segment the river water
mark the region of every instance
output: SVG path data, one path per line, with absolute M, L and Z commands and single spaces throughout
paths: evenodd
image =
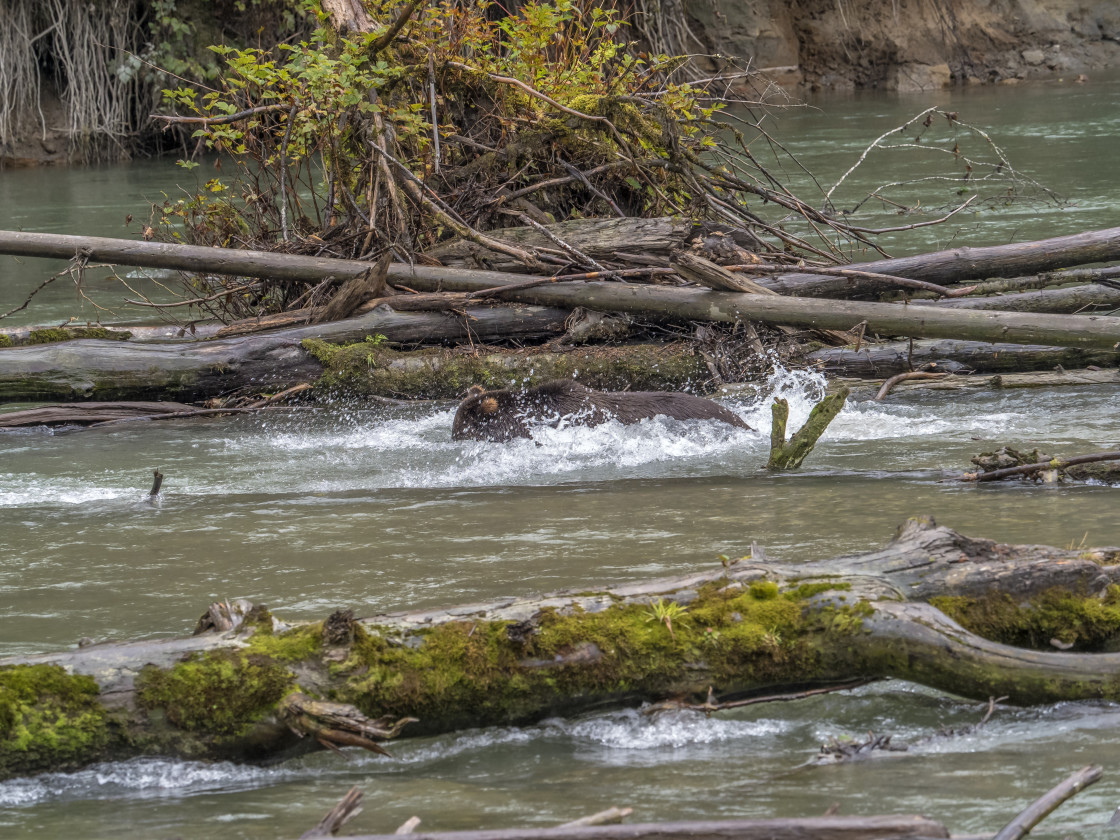
M 337 405 L 324 410 L 126 426 L 74 433 L 24 432 L 0 435 L 0 655 L 64 649 L 81 637 L 131 639 L 188 633 L 209 601 L 247 596 L 287 618 L 317 618 L 342 605 L 360 614 L 684 573 L 746 552 L 755 541 L 780 560 L 809 560 L 881 546 L 908 515 L 927 514 L 972 536 L 1063 545 L 1120 545 L 1117 487 L 960 486 L 939 480 L 967 466 L 970 454 L 1008 442 L 1066 454 L 1120 446 L 1120 389 L 1108 386 L 1034 393 L 916 394 L 846 407 L 800 473 L 775 477 L 760 470 L 768 446 L 764 433 L 660 421 L 629 427 L 541 431 L 535 440 L 504 445 L 450 441 L 451 403 L 392 408 Z M 929 737 L 940 727 L 974 723 L 984 714 L 981 705 L 903 683 L 887 682 L 840 694 L 704 717 L 685 713 L 645 718 L 630 710 L 396 742 L 391 760 L 359 753 L 321 754 L 269 768 L 145 759 L 0 784 L 0 835 L 6 837 L 180 838 L 299 836 L 353 784 L 364 789 L 367 808 L 347 829 L 387 833 L 415 813 L 428 830 L 556 824 L 613 805 L 628 805 L 643 820 L 814 815 L 838 802 L 842 814 L 913 812 L 942 818 L 955 833 L 995 830 L 1035 795 L 1087 762 L 1104 764 L 1107 778 L 1050 817 L 1036 835 L 1109 838 L 1105 824 L 1120 801 L 1120 705 L 1091 702 L 997 711 L 987 726 L 968 737 Z M 1106 81 L 901 97 L 879 95 L 827 100 L 783 115 L 771 128 L 824 180 L 836 180 L 871 139 L 930 104 L 942 104 L 987 127 L 1019 168 L 1074 200 L 1063 207 L 986 209 L 953 228 L 926 228 L 897 238 L 896 255 L 955 243 L 989 244 L 1114 225 L 1120 205 L 1120 172 L 1112 148 L 1120 127 L 1120 82 Z M 125 219 L 188 175 L 166 162 L 88 170 L 0 173 L 0 227 L 122 236 Z M 768 429 L 768 398 L 786 395 L 798 423 L 824 384 L 812 375 L 778 373 L 752 393 L 725 400 L 755 428 Z M 805 766 L 823 740 L 870 731 L 912 744 L 911 751 L 849 765 Z M 21 323 L 96 319 L 97 313 L 58 283 Z M 41 262 L 2 258 L 0 308 L 18 305 L 47 269 Z M 153 468 L 167 474 L 159 507 L 144 503 Z M 91 289 L 120 297 L 115 283 L 90 274 Z

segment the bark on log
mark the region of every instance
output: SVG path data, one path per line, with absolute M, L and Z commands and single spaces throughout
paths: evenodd
M 895 275 L 942 284 L 965 282 L 977 279 L 1021 276 L 1065 267 L 1120 260 L 1120 227 L 1018 244 L 972 248 L 964 247 L 910 257 L 853 264 L 847 267 L 873 272 Z M 883 291 L 882 285 L 853 278 L 826 278 L 820 275 L 800 273 L 787 275 L 760 282 L 781 294 L 817 297 L 842 297 L 875 296 Z
M 1120 349 L 1120 318 L 1077 315 L 1054 316 L 982 311 L 962 311 L 933 307 L 912 307 L 896 304 L 839 301 L 646 286 L 594 281 L 581 284 L 551 285 L 512 290 L 502 297 L 542 305 L 571 307 L 578 306 L 604 311 L 620 311 L 667 319 L 729 322 L 756 321 L 773 324 L 848 331 L 865 320 L 867 332 L 886 336 L 901 335 L 930 338 L 947 338 L 1107 349 Z M 453 277 L 440 270 L 417 266 L 407 284 L 420 290 L 474 291 L 502 284 L 488 279 L 467 277 L 465 272 Z
M 964 247 L 910 257 L 851 264 L 843 267 L 867 272 L 900 276 L 944 285 L 978 279 L 1012 277 L 1091 263 L 1120 260 L 1120 227 L 1012 245 L 973 248 Z M 878 296 L 885 290 L 882 282 L 856 277 L 836 278 L 804 271 L 757 279 L 758 283 L 784 295 L 811 297 L 841 297 Z M 470 262 L 465 258 L 477 245 L 455 242 L 432 254 L 446 254 L 451 261 L 444 264 L 470 267 L 485 264 L 499 267 L 497 263 Z M 543 236 L 531 228 L 514 228 L 493 232 L 496 238 L 514 237 L 518 243 L 546 244 Z M 596 223 L 576 222 L 566 223 L 565 234 L 578 237 L 581 227 L 589 231 L 587 247 L 594 248 Z M 603 250 L 591 255 L 603 259 L 611 258 L 611 240 L 607 237 L 598 237 Z M 506 258 L 494 255 L 513 271 L 524 271 Z M 670 224 L 670 220 L 645 220 L 654 231 L 653 223 Z M 624 247 L 616 244 L 613 250 L 632 250 L 634 246 Z M 668 253 L 662 245 L 651 244 L 661 253 Z M 551 225 L 549 229 L 559 232 L 561 225 Z M 666 240 L 673 242 L 667 231 Z
M 1002 645 L 970 633 L 928 602 L 936 597 L 981 598 L 994 588 L 1014 606 L 1013 627 L 1050 619 L 1052 600 L 1036 615 L 1030 606 L 1032 596 L 1063 590 L 1070 603 L 1092 600 L 1094 606 L 1120 578 L 1120 550 L 1006 545 L 964 536 L 915 517 L 880 551 L 810 563 L 740 561 L 678 577 L 554 595 L 381 615 L 353 622 L 348 634 L 328 634 L 323 624 L 281 625 L 262 606 L 242 611 L 242 623 L 227 632 L 208 631 L 187 639 L 91 645 L 63 652 L 0 659 L 0 695 L 6 702 L 0 722 L 0 777 L 76 767 L 100 760 L 156 753 L 195 758 L 266 759 L 307 751 L 323 737 L 337 744 L 393 736 L 408 715 L 421 719 L 405 731 L 416 735 L 495 724 L 522 724 L 552 715 L 674 697 L 727 700 L 797 687 L 887 677 L 906 679 L 971 698 L 1007 697 L 1015 705 L 1078 699 L 1120 699 L 1120 654 L 1036 651 Z M 1100 624 L 1100 638 L 1074 641 L 1106 648 L 1120 631 L 1120 619 Z M 679 605 L 671 634 L 651 606 L 654 598 Z M 311 701 L 302 691 L 335 698 L 335 702 Z
M 147 402 L 136 401 L 124 403 L 93 402 L 70 405 L 56 405 L 18 411 L 0 413 L 0 429 L 38 426 L 79 425 L 88 425 L 125 419 L 134 419 L 164 414 L 188 414 L 198 411 L 194 406 L 172 402 Z
M 1088 350 L 1050 346 L 1038 346 L 968 341 L 943 340 L 935 341 L 896 342 L 874 345 L 866 345 L 857 351 L 851 348 L 826 348 L 809 353 L 803 360 L 818 367 L 829 376 L 836 376 L 880 379 L 911 370 L 928 369 L 932 372 L 954 371 L 959 366 L 981 373 L 1049 370 L 1059 366 L 1072 369 L 1090 366 L 1113 367 L 1120 365 L 1120 350 Z
M 958 311 L 935 307 L 909 307 L 893 304 L 829 301 L 671 288 L 655 288 L 608 282 L 592 282 L 518 289 L 503 293 L 506 299 L 547 306 L 582 306 L 603 311 L 623 311 L 671 319 L 734 322 L 749 320 L 811 328 L 848 330 L 866 320 L 869 333 L 932 338 L 946 338 L 1113 349 L 1120 345 L 1120 318 L 1069 315 L 1060 319 L 1034 314 Z M 0 253 L 46 256 L 72 256 L 77 248 L 101 261 L 209 272 L 306 279 L 315 274 L 351 277 L 371 267 L 366 263 L 157 243 L 0 231 Z M 512 283 L 508 274 L 418 266 L 391 265 L 388 279 L 424 291 L 478 291 Z M 1119 227 L 1111 231 L 1064 238 L 1078 242 L 1077 254 L 1094 253 L 1101 240 L 1120 243 Z M 967 249 L 951 252 L 954 266 L 972 253 Z M 1045 251 L 1043 242 L 1018 247 L 1028 252 Z M 1014 260 L 1016 273 L 1022 273 L 1024 267 Z
M 75 340 L 60 343 L 0 349 L 0 402 L 22 401 L 119 400 L 168 399 L 195 401 L 243 388 L 276 391 L 319 379 L 324 366 L 300 345 L 304 338 L 355 343 L 379 333 L 400 344 L 423 344 L 442 340 L 481 341 L 561 335 L 568 311 L 520 305 L 512 307 L 474 307 L 466 311 L 471 320 L 441 313 L 400 313 L 382 307 L 355 319 L 238 338 L 166 344 L 136 344 L 114 341 Z
M 1001 389 L 1020 389 L 1080 386 L 1120 386 L 1120 369 L 1082 369 L 1058 372 L 1038 372 L 985 375 L 981 374 L 958 375 L 924 374 L 935 378 L 916 381 L 901 381 L 892 386 L 891 391 L 897 395 L 912 391 L 957 391 L 970 392 Z M 873 399 L 882 388 L 876 381 L 848 378 L 829 379 L 829 390 L 849 389 L 853 400 Z M 733 393 L 735 388 L 723 389 Z
M 936 300 L 910 300 L 910 306 L 934 306 L 953 309 L 987 310 L 1066 314 L 1099 309 L 1115 310 L 1120 308 L 1120 290 L 1094 284 L 1047 290 L 1042 290 L 985 297 L 970 297 Z
M 97 399 L 126 400 L 164 398 L 195 401 L 244 388 L 270 392 L 314 381 L 320 392 L 332 396 L 414 399 L 460 399 L 468 384 L 505 385 L 514 382 L 532 384 L 575 377 L 590 387 L 608 389 L 676 390 L 700 387 L 710 376 L 701 356 L 688 344 L 676 343 L 572 348 L 564 350 L 424 350 L 400 353 L 381 344 L 362 342 L 343 347 L 261 335 L 188 344 L 120 346 L 117 342 L 76 342 L 0 351 L 0 403 Z M 355 340 L 377 331 L 359 333 Z

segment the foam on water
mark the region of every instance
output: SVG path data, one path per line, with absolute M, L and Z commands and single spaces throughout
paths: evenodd
M 155 796 L 191 794 L 209 790 L 230 790 L 272 783 L 291 772 L 283 769 L 266 769 L 226 762 L 208 763 L 149 758 L 141 758 L 122 762 L 98 764 L 74 773 L 50 773 L 0 783 L 0 807 L 20 807 L 51 799 L 78 799 Z
M 789 429 L 798 429 L 825 391 L 826 381 L 819 373 L 778 369 L 762 384 L 719 399 L 752 427 L 749 431 L 713 421 L 678 421 L 661 416 L 628 426 L 613 421 L 595 427 L 538 425 L 530 438 L 501 443 L 450 440 L 454 407 L 448 404 L 382 409 L 341 408 L 221 419 L 205 425 L 172 423 L 52 436 L 29 448 L 27 436 L 0 439 L 0 451 L 12 466 L 0 478 L 0 507 L 134 504 L 144 492 L 133 465 L 141 459 L 161 465 L 169 477 L 164 490 L 179 497 L 228 497 L 251 493 L 331 494 L 389 489 L 526 486 L 633 479 L 755 474 L 766 458 L 773 398 L 784 398 L 790 406 Z M 1076 411 L 1059 397 L 987 394 L 970 397 L 966 404 L 933 395 L 890 403 L 850 402 L 825 432 L 815 463 L 826 470 L 848 465 L 828 458 L 858 455 L 870 442 L 898 440 L 912 448 L 971 437 L 1005 441 L 1036 440 L 1056 447 L 1091 440 L 1105 446 L 1114 445 L 1115 419 L 1094 409 L 1099 397 L 1091 397 Z M 98 470 L 86 461 L 90 436 L 109 468 Z M 911 452 L 906 467 L 941 468 L 935 457 L 922 461 Z M 897 468 L 889 453 L 878 452 L 872 462 L 885 469 Z
M 614 750 L 637 751 L 654 751 L 670 748 L 676 749 L 699 745 L 738 741 L 756 742 L 760 737 L 777 735 L 789 728 L 784 721 L 770 720 L 750 721 L 707 717 L 700 713 L 685 710 L 659 713 L 650 717 L 633 708 L 622 711 L 575 721 L 551 720 L 543 723 L 542 728 L 571 739 Z

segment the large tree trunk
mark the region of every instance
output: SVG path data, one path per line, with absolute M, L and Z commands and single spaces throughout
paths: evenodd
M 54 343 L 0 349 L 0 402 L 97 399 L 104 400 L 171 399 L 193 401 L 249 387 L 268 392 L 319 379 L 324 366 L 301 345 L 306 338 L 342 343 L 355 342 L 381 334 L 394 343 L 414 344 L 472 340 L 481 342 L 514 338 L 538 338 L 562 333 L 568 311 L 523 305 L 511 307 L 474 306 L 466 310 L 467 318 L 445 313 L 398 313 L 384 306 L 357 318 L 239 338 L 170 343 L 141 343 L 80 339 Z
M 991 633 L 1022 633 L 1036 618 L 1031 598 L 1045 598 L 1038 626 L 1049 627 L 1057 592 L 1071 611 L 1091 607 L 1099 618 L 1102 599 L 1120 578 L 1120 550 L 1003 545 L 964 536 L 916 517 L 881 551 L 817 562 L 784 564 L 761 559 L 705 569 L 690 575 L 581 592 L 381 615 L 357 621 L 339 612 L 325 622 L 286 629 L 259 606 L 215 604 L 207 618 L 227 631 L 209 630 L 188 639 L 95 645 L 58 653 L 0 659 L 0 778 L 140 754 L 266 759 L 316 747 L 318 742 L 366 745 L 399 732 L 404 718 L 419 718 L 406 731 L 419 734 L 495 724 L 518 725 L 553 715 L 668 698 L 729 699 L 812 685 L 894 677 L 979 699 L 1001 696 L 1018 705 L 1082 699 L 1120 700 L 1120 654 L 1052 651 L 1021 649 L 980 638 L 949 619 L 931 600 L 967 621 L 975 614 Z M 1108 649 L 1120 628 L 1120 619 L 1096 621 L 1097 637 L 1062 639 L 1081 650 Z M 971 609 L 985 598 L 996 599 L 984 609 Z
M 318 332 L 313 327 L 278 334 L 189 343 L 125 345 L 120 342 L 78 340 L 56 344 L 0 350 L 0 402 L 170 399 L 190 402 L 244 390 L 254 393 L 272 392 L 304 383 L 314 383 L 331 396 L 459 399 L 469 383 L 506 386 L 512 382 L 531 384 L 576 377 L 587 386 L 606 389 L 675 390 L 699 385 L 711 377 L 702 357 L 685 343 L 631 344 L 618 347 L 576 347 L 559 350 L 430 349 L 401 353 L 378 343 L 361 342 L 361 337 L 378 331 L 359 332 L 350 346 L 341 348 L 318 341 L 299 342 L 298 335 Z
M 580 306 L 607 311 L 623 311 L 667 319 L 736 322 L 749 320 L 819 329 L 849 330 L 865 321 L 868 333 L 930 338 L 946 338 L 1110 349 L 1120 343 L 1120 319 L 1097 316 L 1062 316 L 976 311 L 958 311 L 937 307 L 909 307 L 897 304 L 832 301 L 686 289 L 651 287 L 613 282 L 590 282 L 581 284 L 547 285 L 503 291 L 502 298 L 546 306 Z M 371 268 L 370 264 L 296 256 L 168 244 L 0 231 L 0 253 L 46 256 L 67 256 L 79 249 L 98 260 L 185 270 L 277 277 L 351 276 Z M 416 266 L 392 265 L 388 279 L 425 291 L 479 291 L 518 282 L 507 274 Z M 1120 228 L 1111 231 L 1064 238 L 1078 242 L 1077 254 L 1098 253 L 1102 242 L 1120 241 Z M 1049 253 L 1041 242 L 1019 247 L 1036 259 L 1039 253 Z M 971 253 L 947 252 L 956 255 L 936 262 L 954 264 L 972 259 Z M 1026 270 L 1021 260 L 1011 260 L 1016 274 Z

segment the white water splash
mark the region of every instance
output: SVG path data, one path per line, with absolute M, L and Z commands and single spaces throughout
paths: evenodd
M 638 751 L 652 751 L 737 741 L 755 741 L 761 737 L 778 735 L 788 728 L 784 721 L 768 720 L 750 721 L 707 717 L 699 712 L 685 711 L 662 712 L 651 717 L 631 709 L 575 721 L 553 720 L 543 722 L 542 727 L 554 734 L 615 750 Z
M 31 805 L 48 799 L 84 799 L 153 796 L 196 793 L 208 790 L 228 790 L 273 783 L 291 771 L 239 765 L 227 762 L 209 763 L 148 758 L 141 758 L 123 762 L 99 764 L 74 773 L 52 773 L 0 783 L 0 807 L 15 807 Z

